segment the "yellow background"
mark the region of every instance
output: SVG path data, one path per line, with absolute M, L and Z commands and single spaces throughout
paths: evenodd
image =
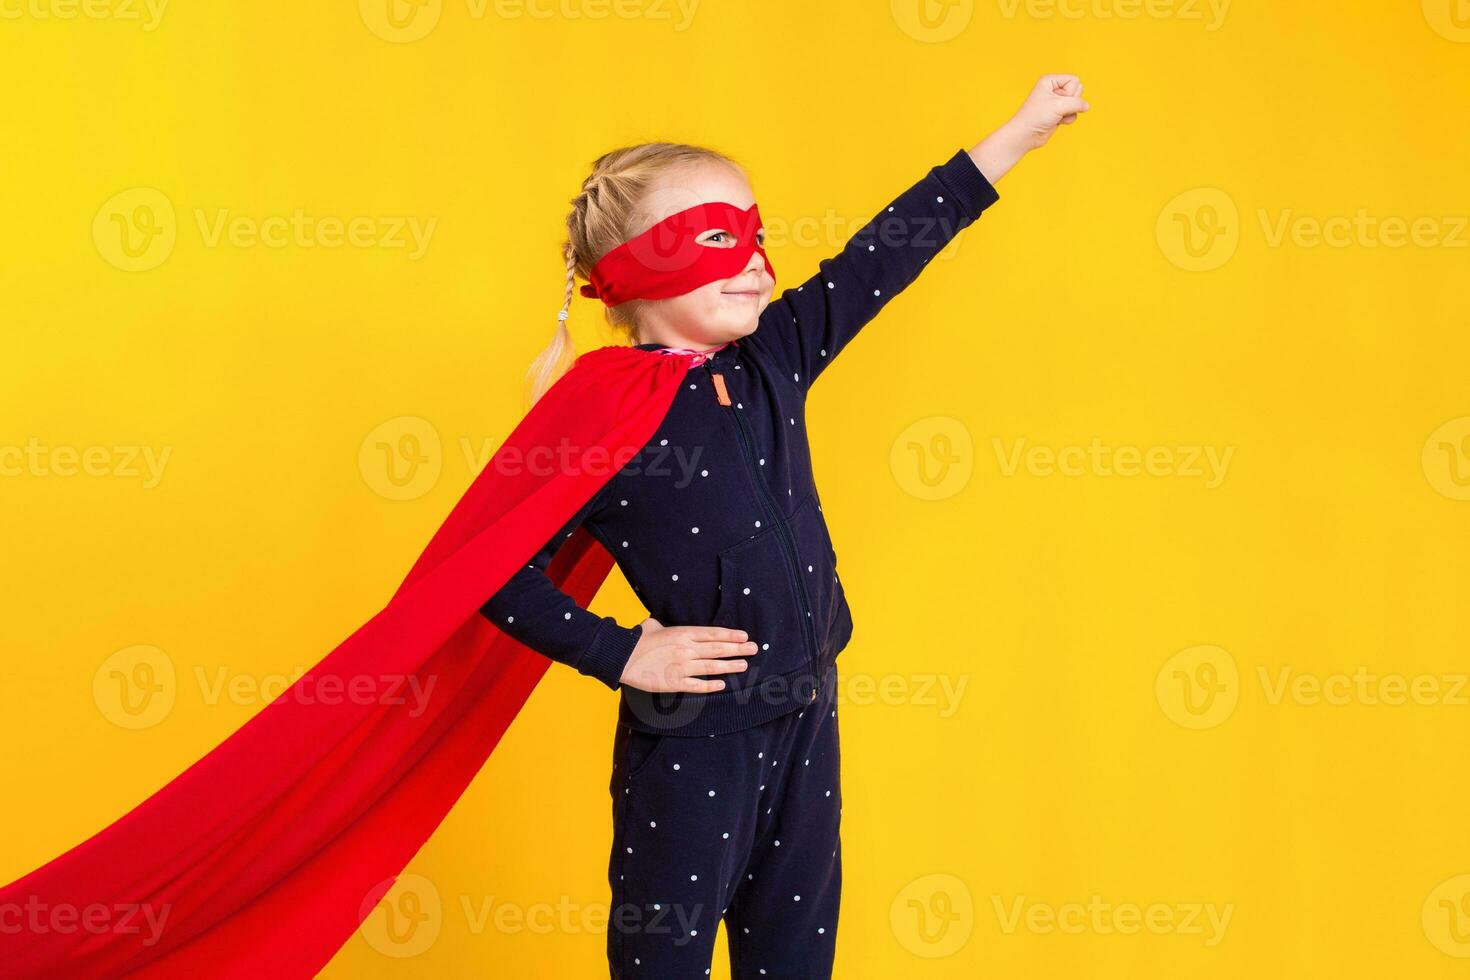
M 1071 5 L 702 1 L 688 15 L 668 2 L 398 5 L 390 23 L 383 1 L 169 5 L 156 20 L 138 3 L 5 0 L 0 30 L 8 150 L 0 158 L 7 233 L 0 237 L 0 447 L 42 447 L 0 479 L 5 778 L 0 879 L 13 879 L 112 820 L 233 730 L 264 703 L 248 686 L 302 670 L 380 608 L 481 462 L 520 417 L 522 369 L 551 336 L 564 285 L 558 249 L 567 205 L 594 156 L 620 144 L 662 138 L 715 145 L 747 165 L 768 222 L 780 287 L 795 285 L 894 195 L 1009 116 L 1043 71 L 1079 73 L 1094 111 L 1000 181 L 1001 201 L 871 325 L 813 390 L 816 468 L 858 626 L 842 659 L 846 882 L 838 941 L 838 977 L 1460 976 L 1470 955 L 1466 606 L 1470 520 L 1470 343 L 1465 312 L 1470 11 L 1463 3 L 1229 4 L 1072 0 Z M 442 910 L 415 930 L 352 937 L 327 977 L 601 976 L 613 697 L 596 682 L 556 666 L 475 783 L 407 871 Z M 337 248 L 303 237 L 276 247 L 207 235 L 222 212 L 256 222 L 298 211 L 315 219 L 373 219 L 366 240 Z M 398 489 L 364 442 L 407 430 L 438 436 L 420 485 Z M 146 661 L 175 676 L 156 715 L 128 728 L 111 680 Z M 1114 912 L 1063 930 L 1023 917 L 1092 902 L 1169 910 L 1176 925 L 1127 933 Z M 1421 225 L 1418 239 L 1395 247 L 1370 230 L 1314 244 L 1311 225 L 1359 215 Z M 1095 440 L 1165 460 L 1154 474 L 1124 475 L 1075 455 Z M 422 255 L 375 240 L 393 216 L 436 222 Z M 630 625 L 645 615 L 616 572 L 593 607 Z M 577 298 L 571 322 L 582 350 L 611 341 L 593 302 Z M 1073 475 L 1007 458 L 1019 443 L 1072 453 Z M 1219 481 L 1191 473 L 1189 446 L 1231 454 Z M 125 460 L 126 446 L 170 453 L 159 480 Z M 1222 935 L 1185 918 L 1192 902 L 1231 915 Z M 118 219 L 160 250 L 122 253 Z M 1340 704 L 1280 680 L 1324 681 Z M 97 465 L 67 476 L 67 448 Z M 211 697 L 221 674 L 247 686 Z M 1422 693 L 1390 704 L 1399 681 Z

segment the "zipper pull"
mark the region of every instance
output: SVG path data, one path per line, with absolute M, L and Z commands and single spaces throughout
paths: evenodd
M 723 406 L 730 406 L 732 403 L 727 390 L 723 374 L 721 373 L 711 372 L 711 379 L 714 385 L 716 391 L 718 403 Z

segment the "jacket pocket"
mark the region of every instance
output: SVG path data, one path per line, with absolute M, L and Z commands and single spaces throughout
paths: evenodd
M 786 673 L 803 667 L 815 656 L 810 646 L 806 612 L 799 584 L 794 579 L 785 535 L 790 531 L 778 523 L 718 553 L 719 598 L 712 625 L 747 631 L 749 639 L 759 645 L 759 653 L 750 659 L 750 668 L 742 673 L 722 675 L 731 689 L 748 687 L 760 677 Z

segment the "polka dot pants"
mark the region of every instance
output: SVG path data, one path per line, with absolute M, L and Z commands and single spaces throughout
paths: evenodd
M 725 921 L 734 979 L 813 980 L 831 978 L 841 882 L 839 754 L 838 721 L 832 683 L 824 685 L 811 705 L 751 728 L 727 734 L 691 737 L 649 734 L 620 726 L 616 734 L 612 781 L 614 834 L 608 872 L 612 892 L 607 949 L 612 980 L 696 980 L 709 975 L 718 925 Z

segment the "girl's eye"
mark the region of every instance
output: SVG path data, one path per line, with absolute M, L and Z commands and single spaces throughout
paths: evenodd
M 718 231 L 710 234 L 700 242 L 704 244 L 712 244 L 723 245 L 729 242 L 733 247 L 734 241 L 730 232 L 726 231 Z M 756 242 L 763 247 L 765 240 L 765 231 L 762 229 L 756 233 Z

